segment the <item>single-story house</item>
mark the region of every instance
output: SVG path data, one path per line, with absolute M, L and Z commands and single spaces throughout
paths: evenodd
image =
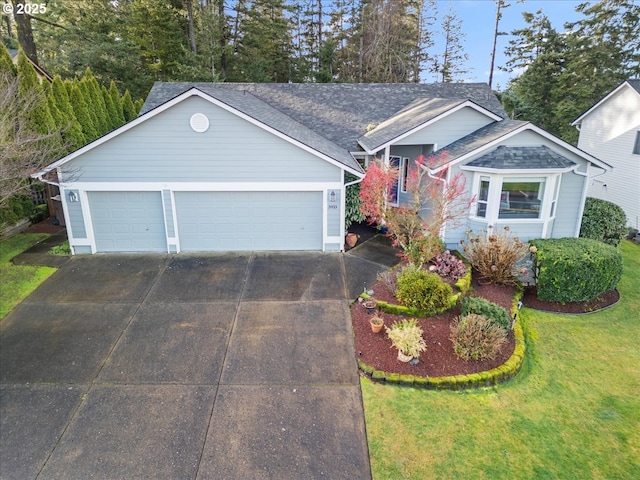
M 340 251 L 344 250 L 346 187 L 363 179 L 367 163 L 376 156 L 400 167 L 396 203 L 402 203 L 407 166 L 415 157 L 446 151 L 441 164 L 432 165 L 435 174 L 445 169 L 448 177 L 458 171 L 464 172 L 470 195 L 475 195 L 478 201 L 461 226 L 442 230 L 444 241 L 453 248 L 469 229 L 477 231 L 507 223 L 522 238 L 578 236 L 590 166 L 603 171 L 611 169 L 607 164 L 529 123 L 510 120 L 487 84 L 247 84 L 158 82 L 153 86 L 137 118 L 54 163 L 33 176 L 60 184 L 68 236 L 74 253 L 119 252 L 190 252 L 258 250 L 299 250 Z
M 617 204 L 625 211 L 629 227 L 640 230 L 640 79 L 627 79 L 571 123 L 579 129 L 578 147 L 612 165 L 614 169 L 601 175 L 595 174 L 589 184 L 588 195 Z

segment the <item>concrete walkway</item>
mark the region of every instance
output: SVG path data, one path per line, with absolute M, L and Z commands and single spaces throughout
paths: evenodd
M 360 389 L 349 316 L 349 303 L 384 269 L 398 261 L 384 240 L 377 237 L 345 254 L 273 253 L 202 255 L 98 255 L 72 258 L 0 323 L 0 479 L 55 479 L 117 478 L 194 479 L 371 478 Z

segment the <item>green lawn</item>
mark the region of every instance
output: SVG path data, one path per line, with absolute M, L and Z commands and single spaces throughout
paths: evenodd
M 47 267 L 25 266 L 15 266 L 9 261 L 15 256 L 47 237 L 47 234 L 19 234 L 7 240 L 0 242 L 0 319 L 3 318 L 47 278 L 57 269 Z
M 601 312 L 583 316 L 552 315 L 523 308 L 521 315 L 527 337 L 527 354 L 523 371 L 512 382 L 493 388 L 461 392 L 433 391 L 376 384 L 362 378 L 362 383 L 368 438 L 374 479 L 558 479 L 640 479 L 640 247 L 625 240 L 621 246 L 625 263 L 624 275 L 619 285 L 622 299 L 617 305 Z

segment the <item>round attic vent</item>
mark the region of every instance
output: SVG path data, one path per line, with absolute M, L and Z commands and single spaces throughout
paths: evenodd
M 191 116 L 190 121 L 190 125 L 193 130 L 198 133 L 202 133 L 207 131 L 209 127 L 209 121 L 206 115 L 200 113 L 196 113 Z

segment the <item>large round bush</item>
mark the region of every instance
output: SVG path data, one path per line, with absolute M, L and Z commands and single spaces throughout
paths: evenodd
M 436 274 L 410 267 L 404 269 L 398 276 L 397 282 L 396 297 L 406 306 L 426 312 L 434 312 L 443 310 L 449 307 L 453 293 L 452 288 L 446 283 Z
M 547 301 L 570 302 L 585 301 L 596 297 L 602 293 L 616 288 L 622 274 L 623 267 L 621 254 L 616 247 L 598 241 L 585 238 L 554 239 L 534 240 L 530 242 L 538 250 L 533 253 L 538 298 Z
M 590 197 L 587 197 L 585 204 L 580 233 L 580 238 L 587 238 L 600 241 L 614 246 L 618 246 L 621 240 L 625 237 L 628 232 L 626 215 L 623 209 L 614 203 L 607 201 Z

